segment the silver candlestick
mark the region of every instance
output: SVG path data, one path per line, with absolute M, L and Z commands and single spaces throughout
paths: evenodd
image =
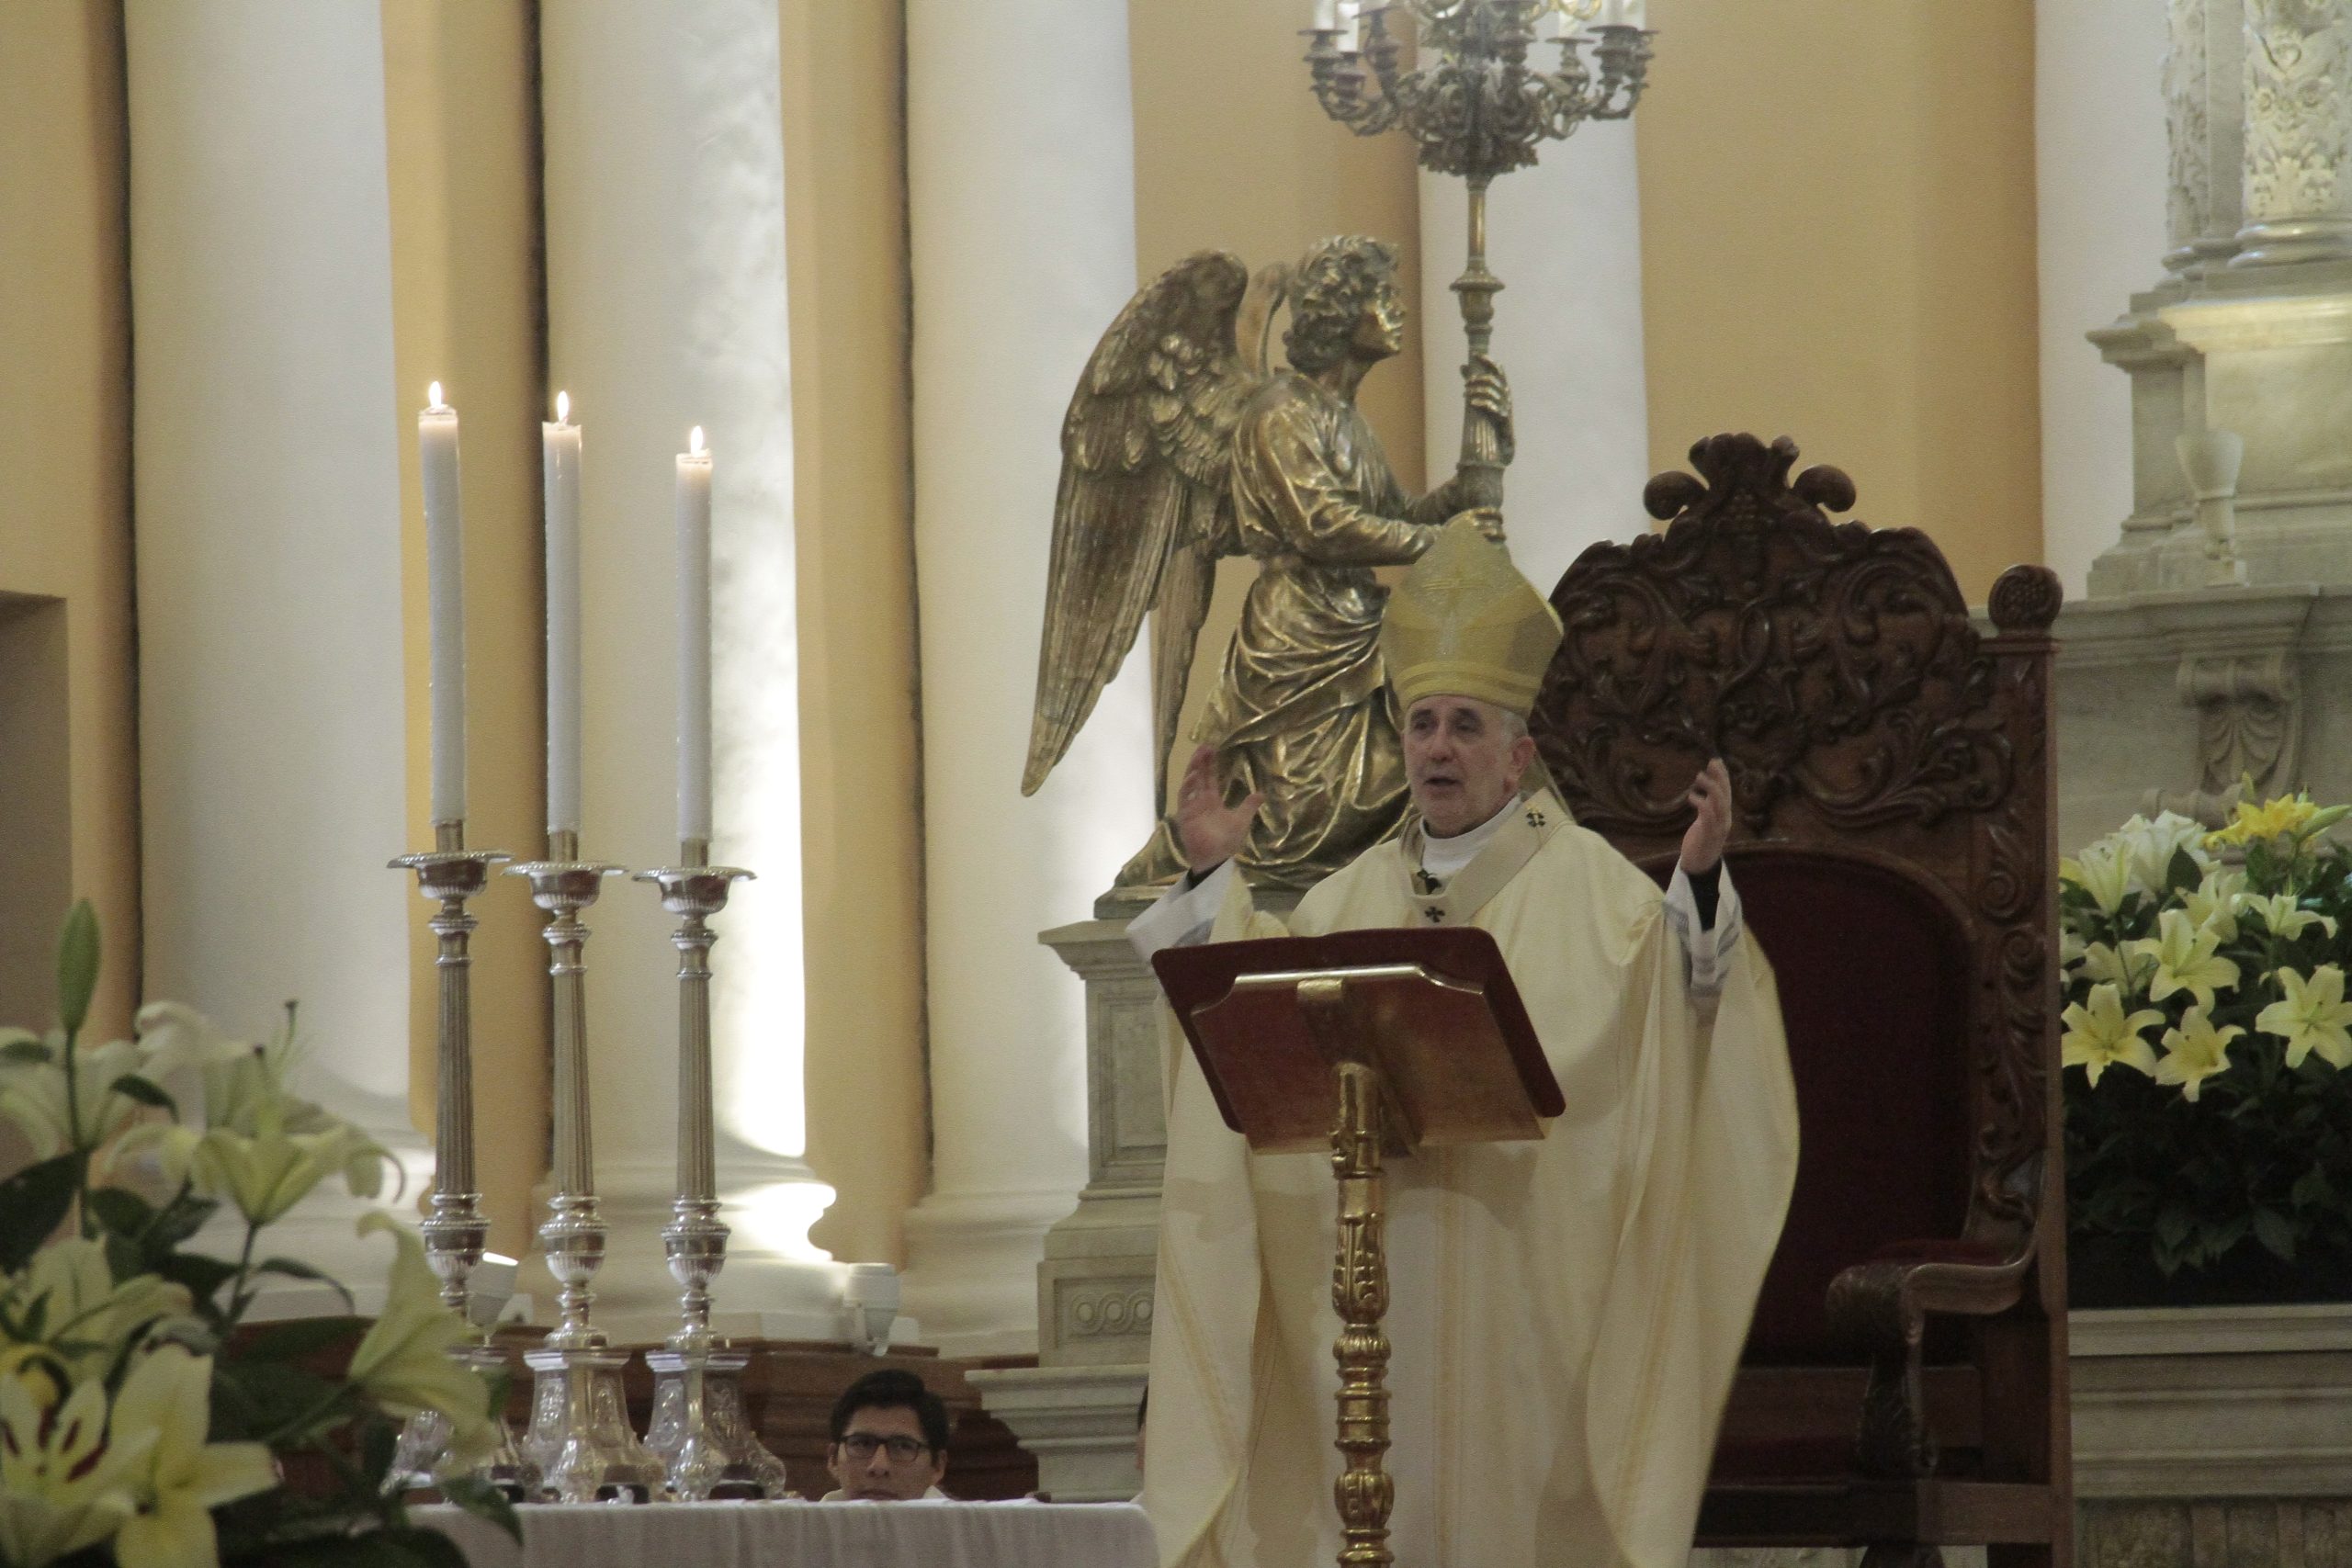
M 753 874 L 742 869 L 708 865 L 708 841 L 690 839 L 682 842 L 681 865 L 639 873 L 637 879 L 659 886 L 664 908 L 682 920 L 672 940 L 679 954 L 679 1075 L 677 1193 L 672 1220 L 662 1233 L 670 1271 L 682 1288 L 680 1326 L 648 1360 L 657 1378 L 647 1444 L 665 1463 L 667 1493 L 677 1499 L 697 1501 L 718 1497 L 774 1497 L 786 1495 L 785 1466 L 757 1439 L 745 1411 L 741 1377 L 750 1358 L 716 1337 L 710 1325 L 710 1286 L 723 1268 L 729 1228 L 718 1218 L 709 1021 L 710 950 L 717 938 L 707 921 L 727 905 L 732 884 Z
M 488 1232 L 475 1172 L 470 1038 L 469 937 L 479 922 L 466 911 L 468 903 L 486 887 L 491 868 L 511 858 L 503 852 L 466 851 L 462 818 L 435 823 L 435 850 L 401 857 L 390 866 L 415 872 L 422 895 L 439 908 L 428 925 L 439 940 L 435 962 L 438 985 L 435 1172 L 429 1213 L 420 1226 L 429 1264 L 441 1281 L 442 1303 L 461 1316 L 468 1315 L 470 1277 L 482 1261 Z M 518 1500 L 537 1487 L 537 1472 L 522 1458 L 502 1414 L 495 1413 L 500 1441 L 488 1454 L 460 1459 L 448 1451 L 449 1426 L 446 1418 L 427 1410 L 405 1424 L 385 1488 L 394 1491 L 422 1490 L 458 1476 L 487 1480 Z M 505 1354 L 485 1339 L 457 1347 L 451 1354 L 495 1384 L 509 1371 Z
M 579 860 L 577 831 L 550 829 L 548 860 L 510 866 L 508 874 L 528 877 L 535 903 L 552 917 L 543 933 L 551 953 L 554 1048 L 553 1095 L 556 1193 L 549 1216 L 537 1234 L 559 1290 L 560 1323 L 525 1359 L 535 1374 L 532 1420 L 522 1451 L 541 1472 L 541 1495 L 558 1502 L 650 1501 L 663 1477 L 661 1464 L 637 1438 L 627 1419 L 620 1374 L 629 1357 L 612 1349 L 605 1334 L 590 1325 L 593 1279 L 603 1260 L 607 1237 L 594 1190 L 585 1039 L 584 945 L 590 932 L 579 915 L 599 897 L 603 879 L 623 868 Z

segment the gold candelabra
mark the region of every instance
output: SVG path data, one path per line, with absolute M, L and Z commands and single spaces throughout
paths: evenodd
M 776 1497 L 786 1495 L 785 1466 L 759 1442 L 745 1411 L 741 1376 L 750 1359 L 714 1334 L 710 1323 L 710 1289 L 724 1265 L 729 1229 L 718 1216 L 710 1046 L 709 952 L 718 938 L 707 921 L 726 906 L 733 883 L 753 875 L 743 869 L 709 865 L 707 840 L 684 840 L 680 865 L 637 874 L 660 888 L 663 908 L 682 920 L 671 940 L 679 955 L 677 1190 L 671 1221 L 662 1231 L 669 1269 L 682 1290 L 680 1325 L 647 1360 L 657 1380 L 646 1445 L 663 1461 L 667 1494 L 679 1500 L 698 1501 L 718 1497 Z
M 469 1313 L 469 1280 L 484 1257 L 488 1230 L 475 1172 L 470 1035 L 470 936 L 478 923 L 466 906 L 486 887 L 491 868 L 511 858 L 503 852 L 465 850 L 463 819 L 436 821 L 434 851 L 399 858 L 390 866 L 415 872 L 422 895 L 438 907 L 428 926 L 437 937 L 437 1091 L 435 1181 L 427 1216 L 420 1225 L 428 1262 L 440 1281 L 443 1303 L 464 1317 Z M 412 1418 L 403 1428 L 386 1485 L 390 1491 L 430 1488 L 460 1475 L 490 1482 L 516 1501 L 537 1490 L 537 1472 L 521 1455 L 502 1414 L 498 1418 L 499 1443 L 490 1453 L 464 1460 L 449 1452 L 447 1418 L 427 1410 Z M 508 1371 L 507 1359 L 485 1333 L 482 1339 L 458 1347 L 452 1356 L 494 1382 Z
M 576 830 L 550 829 L 548 860 L 511 866 L 507 873 L 529 878 L 534 902 L 551 917 L 543 933 L 551 953 L 555 1177 L 558 1189 L 548 1219 L 537 1233 L 559 1287 L 560 1323 L 525 1359 L 535 1374 L 532 1417 L 523 1454 L 540 1470 L 542 1495 L 560 1502 L 650 1501 L 662 1482 L 662 1466 L 638 1439 L 628 1421 L 620 1375 L 628 1361 L 590 1322 L 594 1278 L 603 1260 L 607 1237 L 594 1189 L 585 1035 L 585 943 L 590 932 L 579 915 L 597 899 L 605 877 L 621 873 L 621 866 L 581 861 Z
M 1360 43 L 1351 25 L 1310 28 L 1307 61 L 1317 98 L 1328 115 L 1361 136 L 1400 128 L 1414 140 L 1422 167 L 1464 178 L 1468 194 L 1468 261 L 1454 283 L 1469 347 L 1467 379 L 1491 347 L 1494 296 L 1504 287 L 1486 265 L 1486 193 L 1495 176 L 1535 163 L 1541 142 L 1566 137 L 1586 120 L 1628 118 L 1645 88 L 1654 34 L 1635 25 L 1603 24 L 1588 35 L 1574 29 L 1595 14 L 1600 0 L 1396 0 L 1363 10 Z M 1465 507 L 1500 508 L 1508 454 L 1497 422 L 1474 407 L 1465 410 L 1460 462 Z M 1540 44 L 1536 25 L 1549 14 L 1561 17 L 1557 67 L 1547 71 L 1529 60 Z M 1417 65 L 1404 69 L 1401 41 L 1388 24 L 1391 12 L 1408 14 L 1416 23 Z

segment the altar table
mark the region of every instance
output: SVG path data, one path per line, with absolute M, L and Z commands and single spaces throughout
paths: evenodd
M 458 1543 L 472 1568 L 1156 1568 L 1158 1551 L 1143 1510 L 1129 1504 L 1058 1505 L 1018 1502 L 811 1503 L 787 1502 L 658 1505 L 539 1505 L 519 1509 L 525 1539 L 520 1549 L 497 1528 L 444 1505 L 411 1510 L 416 1519 L 444 1530 Z

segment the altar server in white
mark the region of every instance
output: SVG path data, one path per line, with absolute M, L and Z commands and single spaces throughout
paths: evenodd
M 1230 861 L 1256 803 L 1224 804 L 1214 753 L 1197 752 L 1181 790 L 1176 826 L 1193 874 L 1132 925 L 1136 947 L 1385 926 L 1469 923 L 1494 932 L 1568 1107 L 1542 1141 L 1431 1151 L 1387 1166 L 1393 1551 L 1412 1568 L 1683 1568 L 1718 1420 L 1796 1169 L 1796 1110 L 1771 970 L 1742 931 L 1738 899 L 1719 863 L 1731 818 L 1728 774 L 1712 761 L 1691 788 L 1696 816 L 1667 893 L 1569 814 L 1541 780 L 1524 720 L 1561 633 L 1557 616 L 1495 546 L 1466 520 L 1449 525 L 1391 599 L 1380 641 L 1399 711 L 1416 815 L 1404 830 L 1309 890 L 1285 924 L 1259 909 Z M 1332 1263 L 1335 1193 L 1326 1154 L 1254 1155 L 1222 1122 L 1199 1068 L 1170 1029 L 1168 1148 L 1152 1351 L 1147 1503 L 1169 1568 L 1288 1568 L 1336 1558 Z

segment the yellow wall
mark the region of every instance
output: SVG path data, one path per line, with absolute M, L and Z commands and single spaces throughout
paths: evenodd
M 532 94 L 536 8 L 526 0 L 382 0 L 393 255 L 395 350 L 402 460 L 404 652 L 407 681 L 410 842 L 429 848 L 429 670 L 424 530 L 413 415 L 435 378 L 461 418 L 468 656 L 469 843 L 529 859 L 543 852 L 543 716 L 538 411 L 546 400 L 539 321 L 537 105 Z M 540 922 L 518 880 L 500 877 L 475 902 L 472 980 L 478 1170 L 497 1251 L 529 1251 L 529 1190 L 546 1168 L 548 1009 Z M 417 1127 L 431 1134 L 436 1092 L 435 944 L 423 899 L 415 901 L 411 950 L 411 1111 Z
M 902 16 L 898 5 L 841 5 L 838 0 L 781 0 L 801 703 L 808 1163 L 840 1195 L 813 1237 L 845 1259 L 902 1261 L 902 1215 L 927 1187 L 920 815 L 909 426 Z
M 1637 113 L 1652 464 L 1682 468 L 1692 441 L 1724 429 L 1795 436 L 1806 458 L 1846 468 L 1860 490 L 1859 516 L 1879 525 L 1918 525 L 1939 542 L 1973 602 L 2009 563 L 2041 558 L 2033 113 L 2033 6 L 2025 0 L 1962 6 L 1822 0 L 1651 0 L 1649 23 L 1660 32 L 1651 86 Z
M 51 0 L 49 4 L 0 6 L 0 592 L 62 599 L 66 807 L 70 890 L 93 900 L 102 922 L 104 970 L 90 1029 L 100 1039 L 126 1033 L 139 982 L 139 933 L 135 696 L 130 616 L 128 285 L 125 249 L 125 123 L 119 8 L 108 0 Z M 34 922 L 34 942 L 50 944 L 64 908 L 45 897 L 40 909 L 6 909 L 8 919 Z M 54 1001 L 41 996 L 40 1016 L 0 1017 L 0 1023 L 47 1026 Z
M 1300 33 L 1312 13 L 1303 0 L 1128 0 L 1136 172 L 1136 193 L 1139 282 L 1148 282 L 1182 257 L 1204 247 L 1232 250 L 1254 270 L 1272 261 L 1295 261 L 1314 240 L 1354 231 L 1390 241 L 1403 252 L 1403 294 L 1408 303 L 1419 299 L 1419 211 L 1412 147 L 1399 133 L 1360 139 L 1325 116 L 1311 94 Z M 1400 355 L 1368 377 L 1359 399 L 1401 480 L 1418 489 L 1424 469 L 1421 346 L 1417 320 Z M 1243 559 L 1221 567 L 1217 595 L 1199 637 L 1176 756 L 1189 755 L 1193 725 L 1214 685 L 1253 568 Z

